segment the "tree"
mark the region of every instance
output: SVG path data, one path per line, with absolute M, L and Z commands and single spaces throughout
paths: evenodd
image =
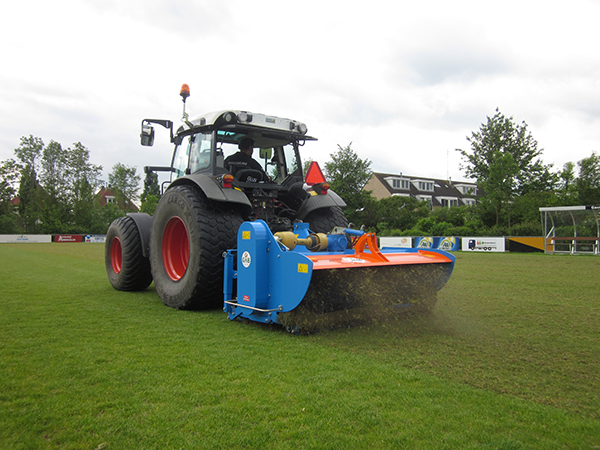
M 91 232 L 95 220 L 94 207 L 94 195 L 96 190 L 100 184 L 100 175 L 102 170 L 102 166 L 89 163 L 90 153 L 88 149 L 79 142 L 75 142 L 72 148 L 68 148 L 68 169 L 66 175 L 69 181 L 71 201 L 73 214 L 73 227 L 75 232 Z
M 160 187 L 158 183 L 158 175 L 154 172 L 149 172 L 146 177 L 144 181 L 144 189 L 140 198 L 141 202 L 141 206 L 140 211 L 148 214 L 153 215 L 160 197 Z
M 67 171 L 67 153 L 58 142 L 51 140 L 50 143 L 43 148 L 41 158 L 41 168 L 39 176 L 40 184 L 44 191 L 43 197 L 46 199 L 40 211 L 40 215 L 41 231 L 48 233 L 60 233 L 65 231 L 66 226 L 71 220 L 70 213 L 71 209 L 69 192 L 70 188 L 66 175 Z
M 21 137 L 21 142 L 19 147 L 13 151 L 21 163 L 22 168 L 18 194 L 20 201 L 18 208 L 19 214 L 23 221 L 24 231 L 30 233 L 36 231 L 38 223 L 40 219 L 41 202 L 38 190 L 39 186 L 37 178 L 39 168 L 38 160 L 42 153 L 44 146 L 42 139 L 30 135 L 29 137 Z
M 325 163 L 325 169 L 326 177 L 330 184 L 332 189 L 348 204 L 345 213 L 349 221 L 353 222 L 357 220 L 356 213 L 364 207 L 368 200 L 370 193 L 362 190 L 373 173 L 370 168 L 371 161 L 367 159 L 361 159 L 351 148 L 352 142 L 348 146 L 344 147 L 338 146 L 338 151 L 330 155 L 331 161 Z
M 35 170 L 29 164 L 22 169 L 18 193 L 19 200 L 18 211 L 23 223 L 25 233 L 33 233 L 37 231 L 37 225 L 40 219 L 41 205 L 41 197 L 38 188 L 39 186 Z
M 0 165 L 0 234 L 12 234 L 19 233 L 20 229 L 15 212 L 16 208 L 12 202 L 16 194 L 16 187 L 18 184 L 21 168 L 13 159 L 4 160 Z
M 139 197 L 137 193 L 139 189 L 139 184 L 141 179 L 140 175 L 137 175 L 137 168 L 134 166 L 128 166 L 121 163 L 117 163 L 113 166 L 112 171 L 109 175 L 109 183 L 112 188 L 116 188 L 116 191 L 122 194 L 126 198 L 123 200 L 136 201 Z
M 572 162 L 568 162 L 563 165 L 563 170 L 559 173 L 560 180 L 558 184 L 558 194 L 562 201 L 567 204 L 571 203 L 572 199 L 576 196 L 576 187 L 575 164 Z
M 347 197 L 350 198 L 362 191 L 363 188 L 371 177 L 372 173 L 370 169 L 371 161 L 367 159 L 363 160 L 351 149 L 352 142 L 348 146 L 344 147 L 338 146 L 338 151 L 330 155 L 332 161 L 325 163 L 325 167 L 326 177 L 331 184 L 331 188 L 337 192 L 343 198 Z
M 461 166 L 467 177 L 476 179 L 484 194 L 483 203 L 487 202 L 494 212 L 496 225 L 499 225 L 501 217 L 505 217 L 510 226 L 510 206 L 513 199 L 518 196 L 552 190 L 557 180 L 556 176 L 550 172 L 551 165 L 544 165 L 540 158 L 542 150 L 537 148 L 537 143 L 528 130 L 525 122 L 515 124 L 512 117 L 507 119 L 497 108 L 494 117 L 487 117 L 487 124 L 482 124 L 478 132 L 474 132 L 467 139 L 471 146 L 470 150 L 456 149 L 462 156 L 464 162 Z
M 579 176 L 576 181 L 576 187 L 579 203 L 583 205 L 600 205 L 600 156 L 593 152 L 591 156 L 587 158 L 584 158 L 578 162 L 579 172 Z
M 413 228 L 419 220 L 427 217 L 431 211 L 427 202 L 418 200 L 413 197 L 392 196 L 379 200 L 378 205 L 379 214 L 377 228 L 377 232 L 386 232 L 383 230 L 407 230 Z
M 27 167 L 27 166 L 37 174 L 38 170 L 38 159 L 41 155 L 44 148 L 44 144 L 42 139 L 30 135 L 29 137 L 21 137 L 21 142 L 19 147 L 14 150 L 15 154 L 23 167 Z
M 15 196 L 18 183 L 20 176 L 21 167 L 12 159 L 7 159 L 9 160 L 2 161 L 0 165 L 0 214 L 2 214 L 9 210 L 12 211 L 13 207 L 11 202 Z
M 68 196 L 69 184 L 65 175 L 67 171 L 67 156 L 66 152 L 62 147 L 60 143 L 51 140 L 49 144 L 45 146 L 42 152 L 40 179 L 40 183 L 53 200 L 64 205 L 68 204 Z
M 67 164 L 68 169 L 66 175 L 69 181 L 73 202 L 82 201 L 89 201 L 93 199 L 93 192 L 100 184 L 100 177 L 103 167 L 100 165 L 95 165 L 90 162 L 90 152 L 83 144 L 77 142 L 72 145 L 74 146 L 66 151 L 68 159 Z

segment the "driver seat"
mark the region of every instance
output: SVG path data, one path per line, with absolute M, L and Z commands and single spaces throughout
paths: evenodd
M 264 179 L 264 175 L 261 171 L 254 169 L 242 169 L 235 172 L 234 176 L 239 182 L 254 183 L 262 182 L 267 181 Z

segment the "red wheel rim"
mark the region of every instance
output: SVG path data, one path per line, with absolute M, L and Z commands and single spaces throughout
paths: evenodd
M 178 217 L 174 217 L 170 219 L 165 228 L 162 241 L 162 250 L 163 262 L 167 275 L 174 281 L 180 280 L 185 274 L 188 266 L 190 250 L 189 245 L 189 237 L 187 229 L 183 221 Z
M 122 266 L 122 249 L 119 237 L 118 239 L 116 236 L 111 242 L 110 251 L 110 260 L 113 271 L 118 274 L 121 270 Z

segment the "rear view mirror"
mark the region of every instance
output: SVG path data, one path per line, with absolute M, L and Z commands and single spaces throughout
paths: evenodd
M 141 140 L 141 145 L 144 146 L 153 146 L 154 140 L 154 129 L 152 126 L 148 125 L 142 125 L 142 128 L 140 136 Z
M 272 156 L 272 148 L 261 148 L 260 151 L 259 156 L 260 154 L 260 159 L 270 159 Z

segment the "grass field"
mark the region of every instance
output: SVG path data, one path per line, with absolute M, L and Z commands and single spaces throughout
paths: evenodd
M 288 449 L 394 448 L 571 449 L 600 448 L 600 257 L 588 256 L 552 256 L 540 254 L 458 254 L 454 275 L 441 293 L 432 317 L 320 333 L 309 336 L 293 336 L 274 328 L 228 321 L 224 312 L 183 312 L 164 307 L 152 287 L 143 293 L 114 292 L 105 276 L 102 244 L 1 244 L 0 253 L 0 449 L 124 449 L 275 448 Z

